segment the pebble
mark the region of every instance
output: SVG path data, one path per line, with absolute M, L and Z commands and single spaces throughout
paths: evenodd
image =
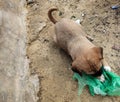
M 80 15 L 83 17 L 86 15 L 83 13 Z
M 112 49 L 119 51 L 120 51 L 120 46 L 116 45 L 115 45 L 111 47 L 113 48 Z
M 114 6 L 110 7 L 114 10 L 120 8 L 120 5 L 116 5 Z
M 35 2 L 35 0 L 26 0 L 27 2 L 27 4 L 31 4 Z
M 79 19 L 75 21 L 77 24 L 80 24 L 80 19 Z

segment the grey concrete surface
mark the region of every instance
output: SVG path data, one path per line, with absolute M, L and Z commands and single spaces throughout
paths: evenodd
M 26 56 L 26 38 L 27 34 L 26 27 L 26 22 L 25 24 L 27 10 L 25 8 L 25 0 L 0 0 L 0 102 L 36 102 L 37 100 L 37 92 L 39 89 L 39 80 L 37 75 L 34 75 L 30 76 L 29 69 L 29 61 Z

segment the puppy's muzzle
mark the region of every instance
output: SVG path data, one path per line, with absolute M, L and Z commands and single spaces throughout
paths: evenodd
M 97 77 L 101 76 L 103 72 L 103 68 L 99 68 L 101 69 L 94 74 L 90 74 L 94 77 Z

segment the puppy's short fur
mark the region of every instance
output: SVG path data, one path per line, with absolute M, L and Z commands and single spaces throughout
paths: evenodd
M 73 21 L 69 19 L 66 19 L 64 18 L 57 22 L 53 17 L 52 14 L 52 12 L 58 10 L 55 8 L 48 10 L 48 16 L 51 21 L 55 24 L 55 36 L 54 38 L 55 42 L 71 56 L 73 61 L 72 63 L 72 67 L 73 71 L 75 71 L 79 73 L 84 72 L 88 74 L 95 74 L 99 72 L 102 65 L 103 65 L 102 61 L 103 57 L 103 49 L 100 47 L 95 46 L 95 45 L 88 40 L 86 34 L 83 29 L 82 26 L 77 24 Z M 101 72 L 100 76 L 102 74 Z

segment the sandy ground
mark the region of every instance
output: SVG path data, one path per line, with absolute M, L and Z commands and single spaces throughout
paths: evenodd
M 73 74 L 69 69 L 71 62 L 71 60 L 69 56 L 54 43 L 52 37 L 54 34 L 54 25 L 50 22 L 48 18 L 47 13 L 50 8 L 55 7 L 59 8 L 61 12 L 56 13 L 54 16 L 58 19 L 65 17 L 65 18 L 69 18 L 74 20 L 79 19 L 81 20 L 81 23 L 85 30 L 87 34 L 94 38 L 94 39 L 93 43 L 98 46 L 100 46 L 104 48 L 104 55 L 106 58 L 113 71 L 120 75 L 120 51 L 112 49 L 113 44 L 114 46 L 120 47 L 120 9 L 116 11 L 117 10 L 112 10 L 110 7 L 115 4 L 120 4 L 120 0 L 66 0 L 36 0 L 35 2 L 31 3 L 29 3 L 27 7 L 28 9 L 28 46 L 27 53 L 30 60 L 30 64 L 31 74 L 36 74 L 36 72 L 39 76 L 40 84 L 40 89 L 38 95 L 39 99 L 38 102 L 120 102 L 120 98 L 118 97 L 110 97 L 94 96 L 94 97 L 90 95 L 87 88 L 84 89 L 82 94 L 79 96 L 77 95 L 78 89 L 77 81 L 76 83 L 72 78 Z

